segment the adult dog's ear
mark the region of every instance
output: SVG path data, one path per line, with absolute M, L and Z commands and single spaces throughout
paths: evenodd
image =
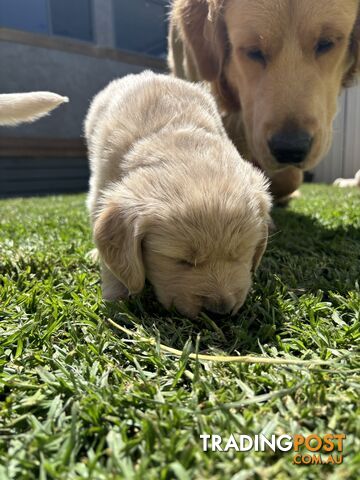
M 222 4 L 221 0 L 181 0 L 174 3 L 173 21 L 177 22 L 186 40 L 187 45 L 194 57 L 201 79 L 212 81 L 216 79 L 222 67 L 224 53 L 226 46 L 226 30 L 220 15 Z
M 111 271 L 123 284 L 128 290 L 130 294 L 137 294 L 144 288 L 145 276 L 141 245 L 145 230 L 145 220 L 130 206 L 125 207 L 116 202 L 109 202 L 103 209 L 95 221 L 94 226 L 94 239 L 102 259 Z
M 212 82 L 215 93 L 219 98 L 224 108 L 228 110 L 239 110 L 239 101 L 226 80 L 223 70 L 224 65 L 228 56 L 230 47 L 225 23 L 222 13 L 225 0 L 175 0 L 173 7 L 172 18 L 172 24 L 179 28 L 181 35 L 186 47 L 187 54 L 190 54 L 198 72 L 198 80 L 206 80 Z
M 350 60 L 350 65 L 345 74 L 343 81 L 343 86 L 346 87 L 353 85 L 360 72 L 360 5 L 359 8 L 358 13 L 352 33 L 350 45 Z

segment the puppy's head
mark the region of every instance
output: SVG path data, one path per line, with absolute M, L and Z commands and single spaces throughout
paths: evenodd
M 140 202 L 120 186 L 115 198 L 109 195 L 102 211 L 95 222 L 94 237 L 101 256 L 110 270 L 127 288 L 132 295 L 142 291 L 146 277 L 153 286 L 160 302 L 168 309 L 174 307 L 184 315 L 194 317 L 203 309 L 219 313 L 235 314 L 243 304 L 250 288 L 252 275 L 259 264 L 267 243 L 270 202 L 262 176 L 256 172 L 256 177 L 261 179 L 257 185 L 245 192 L 241 186 L 224 182 L 215 189 L 213 185 L 204 185 L 205 191 L 199 192 L 186 185 L 181 192 L 177 186 L 176 201 L 163 202 L 160 192 L 158 202 Z M 109 292 L 111 286 L 103 285 L 103 290 L 108 292 L 111 298 L 116 297 L 116 292 Z
M 360 65 L 360 31 L 359 0 L 281 0 L 274 2 L 266 0 L 199 0 L 195 2 L 179 0 L 174 4 L 182 5 L 175 12 L 194 59 L 201 77 L 211 82 L 225 110 L 241 109 L 247 144 L 253 156 L 265 171 L 277 170 L 292 165 L 304 170 L 312 169 L 327 152 L 332 140 L 332 123 L 337 110 L 337 99 L 342 86 L 347 86 L 358 72 Z

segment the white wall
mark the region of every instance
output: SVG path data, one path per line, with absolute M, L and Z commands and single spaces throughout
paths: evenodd
M 337 177 L 349 178 L 353 178 L 355 173 L 360 169 L 360 85 L 347 89 L 340 98 L 339 107 L 339 112 L 334 123 L 334 136 L 332 148 L 327 156 L 314 170 L 314 182 L 332 183 Z

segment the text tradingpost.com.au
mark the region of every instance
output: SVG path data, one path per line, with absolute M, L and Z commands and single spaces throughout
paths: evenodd
M 200 435 L 203 451 L 214 451 L 227 452 L 231 451 L 244 452 L 254 451 L 261 452 L 269 451 L 276 452 L 285 452 L 294 451 L 292 462 L 299 465 L 318 464 L 341 464 L 343 460 L 344 441 L 347 437 L 344 433 L 339 434 L 329 434 L 319 435 L 313 434 L 304 436 L 300 434 L 290 435 L 285 434 L 281 435 L 272 435 L 268 437 L 262 434 L 252 436 L 243 434 L 236 435 L 232 433 L 228 438 L 224 438 L 220 435 L 216 435 L 204 434 Z

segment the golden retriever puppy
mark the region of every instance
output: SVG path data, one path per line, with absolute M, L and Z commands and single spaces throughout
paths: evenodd
M 353 187 L 360 187 L 360 169 L 355 175 L 353 179 L 349 179 L 339 178 L 335 180 L 333 184 L 342 188 Z
M 337 110 L 337 100 L 342 87 L 348 85 L 360 68 L 360 27 L 359 0 L 173 0 L 169 41 L 169 66 L 176 76 L 194 81 L 201 80 L 208 81 L 223 115 L 223 120 L 230 137 L 246 159 L 261 167 L 272 181 L 271 189 L 276 198 L 284 197 L 297 189 L 303 178 L 303 171 L 311 169 L 325 156 L 332 142 L 332 123 Z
M 16 125 L 20 123 L 34 121 L 44 116 L 61 104 L 69 102 L 69 99 L 51 92 L 29 92 L 26 93 L 0 94 L 0 125 Z
M 271 202 L 265 176 L 248 162 L 243 161 L 226 134 L 214 100 L 201 86 L 148 71 L 138 75 L 130 75 L 112 82 L 93 99 L 85 123 L 85 133 L 88 144 L 91 174 L 88 204 L 93 224 L 93 235 L 101 259 L 103 297 L 112 300 L 141 292 L 146 277 L 153 286 L 160 302 L 168 309 L 175 307 L 184 315 L 195 317 L 203 308 L 214 312 L 235 314 L 244 302 L 250 288 L 252 274 L 258 265 L 266 247 Z

